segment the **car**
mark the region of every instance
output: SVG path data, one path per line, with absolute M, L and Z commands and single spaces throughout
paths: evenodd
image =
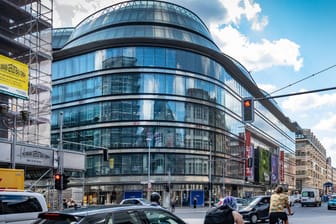
M 300 200 L 301 196 L 298 194 L 295 194 L 291 195 L 287 198 L 289 198 L 289 202 L 290 206 L 292 206 L 296 203 L 300 203 L 301 202 L 301 198 Z
M 334 195 L 331 195 L 328 201 L 328 205 L 327 206 L 328 210 L 335 209 L 336 207 L 336 194 L 332 194 Z
M 84 207 L 76 209 L 68 209 L 57 211 L 52 211 L 41 213 L 38 218 L 33 224 L 95 224 L 99 223 L 110 224 L 127 224 L 125 223 L 138 224 L 158 223 L 167 224 L 188 224 L 180 218 L 169 211 L 155 206 L 145 206 L 125 205 L 111 205 L 107 206 L 98 206 Z
M 38 217 L 39 213 L 48 211 L 47 204 L 43 195 L 39 193 L 28 191 L 15 191 L 13 190 L 9 191 L 3 190 L 5 191 L 0 191 L 0 223 L 12 223 L 29 224 L 33 222 Z
M 264 221 L 268 219 L 269 219 L 269 215 L 270 197 L 269 195 L 263 195 L 261 196 L 257 196 L 247 199 L 248 200 L 247 205 L 239 209 L 239 213 L 243 216 L 244 221 L 246 221 L 254 224 L 258 222 L 258 220 Z
M 149 205 L 151 204 L 150 201 L 146 200 L 148 199 L 142 198 L 128 198 L 123 200 L 119 203 L 122 205 Z
M 246 206 L 248 201 L 247 200 L 247 199 L 235 197 L 236 201 L 237 199 L 238 210 L 242 207 Z M 223 203 L 224 198 L 221 198 L 216 204 L 216 205 L 214 206 L 219 207 L 224 204 Z

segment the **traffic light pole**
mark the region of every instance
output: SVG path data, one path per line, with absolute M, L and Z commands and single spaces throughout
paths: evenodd
M 60 111 L 59 115 L 60 133 L 59 139 L 58 158 L 58 173 L 61 174 L 60 187 L 61 188 L 57 190 L 58 194 L 57 206 L 59 210 L 60 208 L 61 210 L 62 202 L 62 197 L 63 179 L 64 165 L 64 161 L 63 142 L 63 111 Z

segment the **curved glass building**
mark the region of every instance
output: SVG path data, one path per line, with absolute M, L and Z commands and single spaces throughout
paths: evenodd
M 159 1 L 128 1 L 105 8 L 86 18 L 75 28 L 55 29 L 54 34 L 53 90 L 52 95 L 52 144 L 57 145 L 62 130 L 64 142 L 63 150 L 86 151 L 85 196 L 84 203 L 104 203 L 117 202 L 127 195 L 146 197 L 148 190 L 161 192 L 164 199 L 175 195 L 181 205 L 187 205 L 195 194 L 200 197 L 198 203 L 205 204 L 209 197 L 219 197 L 224 194 L 230 194 L 238 196 L 262 192 L 271 182 L 266 175 L 272 176 L 272 183 L 280 183 L 279 171 L 280 151 L 290 156 L 295 150 L 295 127 L 272 100 L 255 101 L 255 121 L 250 124 L 243 124 L 241 116 L 241 97 L 263 98 L 264 94 L 255 84 L 246 69 L 237 61 L 221 52 L 214 42 L 208 29 L 199 17 L 187 9 L 171 3 Z M 64 114 L 61 131 L 59 115 L 62 110 Z M 273 160 L 276 161 L 276 170 L 272 172 Z M 247 158 L 252 158 L 253 162 L 246 166 Z M 82 186 L 72 181 L 72 186 Z M 260 170 L 260 164 L 268 163 Z

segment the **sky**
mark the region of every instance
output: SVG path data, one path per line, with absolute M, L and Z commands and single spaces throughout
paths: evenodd
M 215 42 L 225 54 L 229 55 L 237 60 L 250 72 L 258 87 L 268 92 L 273 96 L 277 96 L 336 87 L 336 45 L 335 41 L 336 29 L 334 22 L 336 18 L 336 1 L 331 0 L 201 0 L 170 0 L 169 2 L 182 6 L 196 13 L 207 26 Z M 326 150 L 327 156 L 332 158 L 332 165 L 336 168 L 336 90 L 331 90 L 279 98 L 275 99 L 282 111 L 291 121 L 296 122 L 303 128 L 310 129 Z M 121 2 L 121 0 L 73 0 L 69 1 L 61 0 L 54 0 L 54 16 L 53 21 L 54 27 L 72 27 L 77 25 L 88 16 L 97 11 L 108 6 Z

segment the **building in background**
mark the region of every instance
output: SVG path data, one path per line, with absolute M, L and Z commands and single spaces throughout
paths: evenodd
M 296 136 L 296 188 L 300 191 L 303 187 L 318 188 L 322 194 L 323 189 L 323 185 L 328 181 L 328 172 L 327 163 L 326 150 L 315 135 L 311 131 L 310 129 L 302 129 Z
M 259 89 L 248 72 L 239 62 L 220 51 L 211 36 L 207 27 L 197 15 L 185 8 L 171 3 L 158 1 L 128 1 L 105 8 L 89 16 L 74 28 L 55 29 L 53 34 L 53 63 L 52 82 L 53 86 L 52 99 L 52 145 L 56 146 L 62 129 L 65 150 L 86 151 L 85 196 L 84 203 L 106 203 L 115 202 L 132 195 L 143 197 L 150 191 L 158 191 L 165 197 L 177 196 L 179 205 L 188 205 L 194 196 L 199 196 L 198 203 L 203 204 L 211 197 L 218 197 L 228 194 L 239 196 L 247 196 L 263 193 L 279 183 L 285 184 L 285 164 L 295 153 L 295 133 L 298 126 L 280 111 L 275 101 L 267 99 L 254 102 L 255 118 L 254 123 L 242 123 L 242 97 L 263 98 L 267 93 Z M 64 115 L 62 122 L 59 115 L 62 111 Z

